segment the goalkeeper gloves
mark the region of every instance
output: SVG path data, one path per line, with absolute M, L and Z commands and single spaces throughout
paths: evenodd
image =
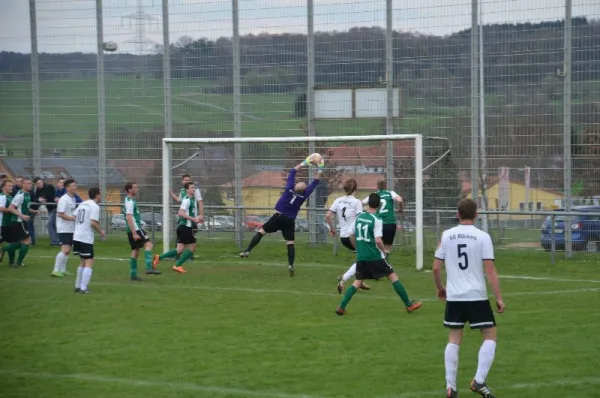
M 322 174 L 324 170 L 325 164 L 324 165 L 324 160 L 323 160 L 319 163 L 318 168 L 318 174 Z
M 304 166 L 308 165 L 311 161 L 311 157 L 309 156 L 307 156 L 305 160 L 302 163 L 303 167 Z

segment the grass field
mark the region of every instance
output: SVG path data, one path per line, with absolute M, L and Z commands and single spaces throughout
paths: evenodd
M 166 271 L 170 263 L 160 265 L 166 273 L 135 284 L 128 281 L 127 243 L 113 238 L 96 245 L 97 261 L 90 287 L 94 293 L 87 296 L 72 293 L 73 276 L 60 279 L 49 278 L 56 251 L 41 240 L 30 252 L 23 269 L 0 267 L 0 389 L 2 397 L 56 397 L 61 396 L 116 397 L 442 397 L 444 384 L 443 353 L 447 333 L 442 326 L 443 304 L 435 299 L 431 272 L 415 272 L 411 255 L 398 250 L 391 259 L 413 299 L 424 300 L 423 310 L 408 316 L 387 282 L 372 282 L 373 290 L 357 294 L 348 308 L 348 316 L 339 318 L 333 312 L 341 299 L 335 290 L 335 278 L 352 262 L 349 252 L 333 257 L 329 247 L 309 249 L 305 244 L 297 244 L 297 276 L 289 278 L 286 268 L 282 244 L 264 241 L 245 262 L 236 257 L 236 248 L 229 242 L 202 242 L 195 260 L 187 266 L 189 273 L 181 275 Z M 545 253 L 498 250 L 497 263 L 507 306 L 506 314 L 498 315 L 499 341 L 496 360 L 487 382 L 499 397 L 598 398 L 600 341 L 597 337 L 600 315 L 596 308 L 600 292 L 599 260 L 560 262 L 552 268 Z M 474 332 L 468 333 L 461 350 L 459 384 L 464 396 L 470 396 L 466 388 L 476 366 L 479 336 Z M 69 269 L 74 272 L 76 260 L 70 259 Z M 426 254 L 426 264 L 431 264 L 431 253 Z
M 90 136 L 95 139 L 98 127 L 97 94 L 97 83 L 95 79 L 40 81 L 40 126 L 43 148 L 65 148 L 71 150 L 89 146 L 88 140 Z M 130 77 L 114 77 L 106 80 L 106 121 L 107 129 L 127 128 L 134 132 L 151 130 L 164 125 L 162 80 L 156 79 L 137 80 Z M 173 79 L 172 122 L 178 126 L 190 125 L 199 132 L 214 131 L 233 132 L 233 96 L 228 94 L 214 94 L 202 92 L 211 83 L 196 79 Z M 244 136 L 259 136 L 304 135 L 305 118 L 295 118 L 294 105 L 298 93 L 278 94 L 244 94 L 241 99 L 242 111 L 242 131 Z M 33 133 L 31 83 L 25 82 L 0 82 L 0 136 L 7 138 L 7 148 L 20 154 L 31 147 L 31 138 Z M 384 122 L 374 119 L 318 120 L 315 126 L 319 135 L 356 135 L 380 133 Z M 400 122 L 399 128 L 412 132 L 433 125 L 437 119 L 449 117 L 459 109 L 441 108 L 407 104 L 405 114 Z

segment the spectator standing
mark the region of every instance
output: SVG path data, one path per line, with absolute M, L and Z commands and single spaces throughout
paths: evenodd
M 15 179 L 14 185 L 13 188 L 12 196 L 15 197 L 17 193 L 21 190 L 23 181 L 23 177 L 21 176 L 17 176 Z
M 39 211 L 40 204 L 45 204 L 50 219 L 50 214 L 56 211 L 56 204 L 55 200 L 56 192 L 55 187 L 51 184 L 45 184 L 39 176 L 34 179 L 34 189 L 31 201 L 39 204 L 32 204 L 31 207 L 34 210 Z M 32 242 L 32 245 L 35 245 L 36 239 L 34 221 L 35 216 L 30 218 L 30 234 Z M 48 224 L 47 228 L 50 235 L 51 243 L 58 242 L 59 239 L 56 233 L 55 222 L 53 231 L 55 236 L 53 236 Z M 56 214 L 54 214 L 54 222 L 55 220 Z

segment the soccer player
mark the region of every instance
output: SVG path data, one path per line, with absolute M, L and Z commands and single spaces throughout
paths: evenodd
M 56 277 L 63 277 L 68 275 L 66 268 L 69 254 L 73 243 L 73 235 L 75 227 L 75 218 L 74 213 L 77 206 L 75 195 L 77 184 L 72 178 L 64 181 L 64 186 L 66 193 L 62 195 L 57 204 L 56 229 L 60 243 L 60 250 L 56 257 L 55 262 L 54 269 L 51 276 Z
M 379 279 L 386 276 L 392 283 L 393 288 L 403 301 L 407 312 L 411 313 L 420 308 L 422 303 L 410 300 L 406 291 L 393 269 L 388 263 L 383 252 L 384 246 L 382 239 L 382 220 L 377 217 L 376 213 L 380 206 L 381 200 L 377 193 L 371 193 L 368 198 L 368 207 L 367 211 L 362 213 L 356 218 L 353 232 L 351 238 L 356 247 L 357 257 L 356 278 L 352 285 L 346 290 L 340 305 L 335 311 L 337 315 L 341 316 L 346 314 L 346 308 L 348 304 L 357 290 L 366 279 Z
M 334 223 L 334 217 L 337 213 L 340 226 L 340 240 L 343 246 L 356 253 L 356 248 L 350 239 L 354 226 L 354 222 L 357 216 L 362 213 L 363 209 L 362 202 L 353 195 L 357 188 L 357 183 L 355 179 L 351 178 L 344 182 L 343 189 L 346 195 L 336 199 L 325 216 L 332 237 L 336 235 L 336 229 Z M 354 263 L 346 273 L 338 278 L 337 291 L 341 294 L 343 290 L 343 284 L 353 276 L 356 272 L 356 263 Z M 369 286 L 364 283 L 359 288 L 369 290 Z
M 88 193 L 89 195 L 89 200 L 82 202 L 76 209 L 74 214 L 75 220 L 75 226 L 73 236 L 73 254 L 80 256 L 80 264 L 77 270 L 77 275 L 75 283 L 75 293 L 88 294 L 92 292 L 88 289 L 92 274 L 92 269 L 94 262 L 94 229 L 104 238 L 105 233 L 101 228 L 99 223 L 100 215 L 100 208 L 97 204 L 101 201 L 100 188 L 91 188 Z
M 10 210 L 10 205 L 12 201 L 12 190 L 13 184 L 5 178 L 0 184 L 0 243 L 6 243 L 0 250 L 0 262 L 2 262 L 5 253 L 4 249 L 11 243 L 11 231 L 10 227 L 12 218 L 12 213 Z M 10 263 L 14 262 L 14 257 L 10 262 Z
M 446 302 L 444 325 L 449 328 L 449 341 L 445 350 L 445 366 L 448 398 L 458 397 L 456 382 L 459 357 L 459 349 L 465 324 L 469 322 L 471 329 L 481 329 L 483 343 L 479 352 L 479 360 L 476 374 L 470 385 L 470 389 L 485 398 L 494 398 L 486 384 L 486 378 L 494 360 L 496 345 L 496 323 L 487 293 L 484 269 L 495 296 L 498 313 L 503 313 L 505 307 L 501 294 L 498 277 L 494 263 L 494 250 L 490 235 L 474 226 L 474 222 L 477 215 L 477 203 L 470 199 L 462 199 L 458 205 L 459 225 L 444 232 L 435 254 L 433 271 L 438 297 Z M 447 276 L 446 288 L 442 283 L 441 269 L 444 262 Z
M 32 180 L 28 178 L 23 178 L 21 188 L 12 201 L 9 208 L 12 214 L 11 232 L 10 235 L 13 242 L 5 248 L 9 254 L 10 266 L 15 267 L 24 267 L 23 261 L 29 249 L 31 242 L 27 224 L 30 219 L 30 214 L 35 213 L 35 210 L 30 209 L 31 200 L 30 195 L 32 188 Z M 15 264 L 13 263 L 15 255 L 16 249 L 20 250 Z
M 171 191 L 170 193 L 172 197 L 177 203 L 181 203 L 184 197 L 188 196 L 186 191 L 185 184 L 189 183 L 193 183 L 192 178 L 190 174 L 182 174 L 182 187 L 178 195 Z M 196 186 L 193 196 L 197 203 L 198 211 L 198 218 L 200 218 L 202 224 L 204 221 L 204 210 L 203 199 L 199 188 Z
M 144 247 L 144 255 L 146 270 L 146 274 L 152 274 L 157 275 L 162 273 L 156 269 L 157 258 L 152 254 L 153 245 L 146 233 L 141 226 L 141 218 L 137 204 L 136 197 L 139 191 L 139 187 L 137 183 L 133 182 L 127 182 L 124 188 L 126 195 L 122 209 L 123 214 L 126 220 L 126 231 L 131 249 L 130 264 L 130 277 L 131 281 L 139 281 L 143 280 L 137 274 L 137 260 L 139 256 L 139 250 Z
M 377 211 L 377 215 L 381 218 L 383 225 L 383 232 L 382 239 L 384 246 L 384 251 L 387 259 L 391 252 L 395 237 L 397 227 L 396 223 L 395 206 L 397 202 L 402 210 L 403 200 L 396 192 L 387 190 L 387 182 L 383 180 L 377 182 L 377 193 L 381 199 L 381 203 L 380 207 Z M 365 198 L 362 202 L 364 205 L 368 204 L 368 198 Z
M 177 244 L 176 249 L 173 249 L 159 256 L 155 256 L 155 263 L 166 258 L 172 258 L 178 255 L 181 257 L 172 268 L 174 272 L 184 273 L 188 272 L 182 266 L 187 260 L 191 259 L 196 247 L 196 238 L 195 234 L 197 224 L 202 220 L 198 215 L 198 202 L 195 198 L 196 189 L 193 182 L 186 182 L 184 186 L 185 194 L 182 199 L 180 208 L 178 212 L 179 219 L 177 229 Z
M 270 233 L 281 231 L 283 237 L 286 241 L 288 260 L 288 269 L 290 276 L 294 276 L 295 272 L 294 266 L 295 254 L 294 239 L 295 241 L 295 220 L 302 204 L 305 202 L 315 189 L 318 183 L 324 168 L 324 163 L 322 159 L 318 167 L 315 177 L 308 187 L 304 182 L 295 183 L 296 173 L 313 160 L 309 156 L 301 163 L 296 166 L 289 172 L 286 185 L 283 193 L 275 206 L 275 213 L 271 217 L 254 236 L 246 249 L 240 253 L 240 257 L 247 258 L 254 247 L 258 245 L 264 235 Z

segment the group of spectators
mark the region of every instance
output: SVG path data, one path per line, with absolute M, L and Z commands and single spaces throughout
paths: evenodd
M 56 186 L 45 182 L 39 177 L 33 178 L 33 189 L 30 195 L 32 203 L 30 207 L 34 210 L 39 210 L 40 206 L 45 206 L 48 214 L 48 220 L 46 226 L 50 240 L 50 246 L 60 246 L 60 242 L 56 227 L 56 215 L 57 203 L 62 195 L 66 193 L 64 186 L 65 178 L 58 178 L 56 181 Z M 31 213 L 28 228 L 31 239 L 31 246 L 36 244 L 35 224 L 34 224 L 37 214 Z M 17 176 L 12 183 L 14 183 L 12 196 L 14 197 L 20 190 L 23 180 L 23 176 Z M 3 174 L 0 177 L 0 183 L 9 178 Z M 76 193 L 75 197 L 77 204 L 83 201 Z

